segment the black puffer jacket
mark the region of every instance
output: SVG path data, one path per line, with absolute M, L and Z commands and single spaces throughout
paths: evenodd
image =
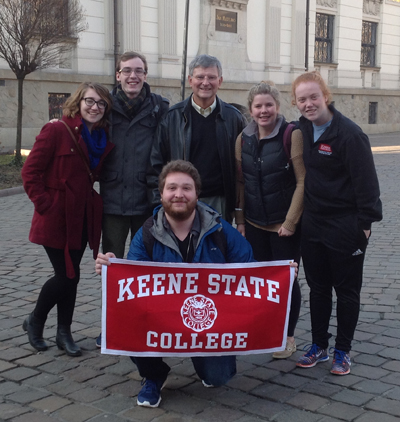
M 304 148 L 303 157 L 306 170 L 304 204 L 304 214 L 312 214 L 314 218 L 325 219 L 331 217 L 339 217 L 353 214 L 357 216 L 359 226 L 365 230 L 371 229 L 371 222 L 382 220 L 382 205 L 379 197 L 380 193 L 378 180 L 368 137 L 357 125 L 330 105 L 329 108 L 333 115 L 332 123 L 314 144 L 313 139 L 313 128 L 312 123 L 303 117 L 300 118 L 300 126 L 304 139 Z
M 104 205 L 104 213 L 127 216 L 152 214 L 147 199 L 146 173 L 154 137 L 158 124 L 168 110 L 169 101 L 159 95 L 151 93 L 149 85 L 145 82 L 146 98 L 140 110 L 132 120 L 127 117 L 115 96 L 116 88 L 112 91 L 113 99 L 113 108 L 111 116 L 110 135 L 111 140 L 115 147 L 104 164 L 100 182 L 100 190 Z
M 163 165 L 172 160 L 181 159 L 188 160 L 190 156 L 190 150 L 192 134 L 191 117 L 191 96 L 185 100 L 171 107 L 165 118 L 159 125 L 150 160 L 151 167 L 148 176 L 148 185 L 151 191 L 151 201 L 154 206 L 159 204 L 158 177 L 162 169 Z M 234 107 L 224 102 L 217 97 L 219 109 L 216 119 L 218 150 L 221 161 L 222 175 L 228 213 L 233 212 L 235 204 L 235 156 L 234 154 L 236 138 L 246 125 L 246 121 L 239 111 Z
M 250 221 L 258 225 L 266 226 L 278 223 L 282 223 L 285 219 L 296 187 L 296 180 L 294 172 L 284 148 L 283 141 L 283 135 L 288 124 L 283 118 L 281 125 L 277 134 L 271 138 L 259 140 L 251 127 L 253 122 L 242 132 L 242 168 L 245 186 L 244 194 L 245 196 L 245 218 Z

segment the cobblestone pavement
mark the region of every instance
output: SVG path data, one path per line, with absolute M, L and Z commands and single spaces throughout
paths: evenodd
M 352 352 L 353 365 L 349 375 L 342 377 L 330 375 L 330 363 L 322 363 L 311 369 L 295 368 L 295 362 L 311 339 L 308 303 L 308 289 L 301 271 L 303 303 L 301 316 L 296 333 L 298 350 L 289 360 L 273 361 L 270 355 L 256 355 L 238 358 L 238 374 L 226 386 L 219 388 L 204 388 L 195 375 L 190 360 L 166 359 L 172 367 L 168 385 L 163 391 L 161 406 L 155 410 L 136 406 L 136 396 L 141 387 L 140 378 L 129 358 L 103 355 L 95 347 L 95 337 L 100 333 L 100 278 L 94 275 L 92 258 L 88 250 L 84 257 L 73 326 L 74 337 L 84 351 L 80 358 L 69 358 L 55 346 L 55 311 L 53 310 L 46 324 L 45 337 L 50 344 L 49 351 L 37 354 L 29 344 L 21 326 L 24 319 L 31 311 L 44 280 L 51 274 L 50 265 L 42 247 L 32 244 L 28 240 L 32 206 L 25 194 L 17 194 L 0 197 L 0 338 L 0 421 L 31 422 L 65 421 L 78 422 L 88 421 L 187 422 L 216 421 L 220 422 L 291 421 L 336 421 L 383 422 L 400 421 L 400 253 L 400 179 L 400 133 L 370 136 L 381 186 L 385 220 L 374 225 L 366 260 L 361 314 Z

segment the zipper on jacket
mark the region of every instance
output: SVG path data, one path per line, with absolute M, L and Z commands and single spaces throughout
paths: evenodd
M 189 161 L 189 158 L 186 157 L 186 135 L 185 131 L 188 121 L 188 120 L 184 112 L 181 114 L 183 114 L 185 122 L 183 130 L 184 136 L 184 140 L 183 138 L 184 143 L 183 148 L 183 160 L 188 161 Z
M 190 249 L 192 242 L 192 238 L 193 236 L 191 232 L 189 235 L 189 240 L 187 249 L 186 254 L 186 262 L 189 256 Z M 194 258 L 194 254 L 193 252 L 193 256 Z

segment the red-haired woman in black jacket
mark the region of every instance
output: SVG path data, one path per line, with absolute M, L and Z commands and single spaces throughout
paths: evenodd
M 310 290 L 310 307 L 312 331 L 312 344 L 307 353 L 298 360 L 297 366 L 305 368 L 314 367 L 317 363 L 329 360 L 327 351 L 331 335 L 328 330 L 332 309 L 332 289 L 335 289 L 337 300 L 337 330 L 331 374 L 345 375 L 350 372 L 350 350 L 359 315 L 364 256 L 371 231 L 371 223 L 382 219 L 382 207 L 378 181 L 368 138 L 358 126 L 335 109 L 330 103 L 331 96 L 328 87 L 318 72 L 308 72 L 298 77 L 292 84 L 293 105 L 295 103 L 301 113 L 300 126 L 304 139 L 304 150 L 303 155 L 306 172 L 301 246 L 305 274 Z

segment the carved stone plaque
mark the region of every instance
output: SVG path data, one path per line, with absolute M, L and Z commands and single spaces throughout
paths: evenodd
M 237 21 L 238 19 L 237 12 L 226 11 L 224 10 L 216 9 L 216 13 L 215 30 L 218 31 L 224 32 L 237 33 Z

